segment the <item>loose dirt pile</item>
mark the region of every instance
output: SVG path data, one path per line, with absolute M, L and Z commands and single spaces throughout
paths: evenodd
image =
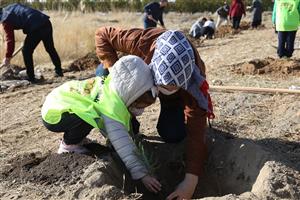
M 60 198 L 99 199 L 137 199 L 165 199 L 168 194 L 173 191 L 176 186 L 182 179 L 184 175 L 184 142 L 180 144 L 168 144 L 162 143 L 153 138 L 149 140 L 147 138 L 142 142 L 147 155 L 154 157 L 155 166 L 154 173 L 159 177 L 164 189 L 158 194 L 152 194 L 146 191 L 140 182 L 133 181 L 125 170 L 122 163 L 114 152 L 107 152 L 96 158 L 84 155 L 70 154 L 50 154 L 45 157 L 40 157 L 36 154 L 25 155 L 17 157 L 10 162 L 8 167 L 1 172 L 1 181 L 9 181 L 15 184 L 27 182 L 34 183 L 37 187 L 50 186 L 68 187 L 72 186 L 74 191 L 70 193 L 68 191 L 60 192 Z M 210 129 L 208 141 L 209 153 L 209 159 L 206 164 L 205 176 L 201 180 L 194 195 L 194 198 L 212 199 L 207 197 L 217 197 L 221 200 L 230 198 L 235 199 L 251 198 L 252 199 L 300 199 L 300 174 L 296 170 L 289 166 L 289 162 L 269 152 L 262 147 L 249 140 L 226 137 L 226 134 L 216 130 Z M 55 198 L 57 194 L 48 194 L 48 197 Z
M 70 64 L 70 65 L 66 67 L 64 71 L 66 72 L 75 71 L 83 71 L 89 69 L 96 69 L 97 67 L 100 63 L 98 58 L 95 53 L 88 53 L 88 54 L 76 60 Z
M 11 64 L 9 65 L 4 66 L 1 68 L 0 77 L 0 91 L 1 93 L 5 91 L 5 90 L 9 90 L 11 91 L 17 88 L 25 88 L 31 83 L 27 80 L 27 76 L 26 71 L 25 69 L 21 67 L 16 65 Z M 39 70 L 35 70 L 35 76 L 36 78 L 40 83 L 44 81 L 44 78 L 42 74 Z
M 223 25 L 219 27 L 215 33 L 215 38 L 224 38 L 230 36 L 231 36 L 238 33 L 243 30 L 247 30 L 250 29 L 251 25 L 251 23 L 249 22 L 242 21 L 240 25 L 240 31 L 236 32 L 233 30 L 231 25 Z M 182 29 L 183 33 L 188 36 L 189 40 L 197 47 L 203 46 L 204 39 L 198 39 L 194 38 L 189 35 L 189 29 Z M 264 25 L 262 25 L 257 29 L 263 29 L 265 28 Z
M 231 25 L 223 25 L 219 27 L 216 32 L 215 35 L 216 38 L 223 38 L 237 33 L 239 32 L 234 32 Z M 250 29 L 251 25 L 251 23 L 250 22 L 242 21 L 240 24 L 240 30 L 246 30 Z M 258 28 L 260 29 L 264 28 L 264 27 L 263 25 Z
M 9 65 L 3 66 L 1 70 L 0 76 L 0 80 L 2 81 L 7 80 L 21 80 L 22 78 L 22 76 L 20 76 L 20 72 L 24 70 L 25 69 L 20 66 L 11 64 Z
M 236 73 L 244 75 L 255 75 L 257 74 L 262 75 L 283 76 L 289 75 L 300 76 L 300 60 L 298 59 L 280 59 L 270 58 L 266 58 L 264 59 L 255 59 L 248 62 L 236 64 L 237 65 L 232 66 L 231 70 Z
M 45 157 L 39 157 L 38 154 L 32 153 L 33 154 L 24 155 L 20 157 L 15 158 L 8 168 L 2 174 L 4 178 L 12 181 L 27 182 L 27 181 L 34 182 L 40 184 L 54 184 L 56 183 L 61 184 L 70 183 L 68 184 L 76 183 L 79 177 L 80 171 L 83 170 L 84 166 L 93 163 L 96 159 L 89 156 L 74 154 L 64 154 L 60 155 L 56 154 L 52 154 Z

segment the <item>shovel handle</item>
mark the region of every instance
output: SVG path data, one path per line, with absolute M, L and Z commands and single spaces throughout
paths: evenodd
M 15 57 L 23 48 L 24 44 L 23 42 L 19 47 L 19 48 L 14 51 L 11 58 Z
M 19 47 L 19 48 L 14 51 L 11 58 L 15 57 L 23 48 L 24 44 L 23 42 Z M 1 64 L 0 67 L 0 69 L 5 66 L 5 64 Z

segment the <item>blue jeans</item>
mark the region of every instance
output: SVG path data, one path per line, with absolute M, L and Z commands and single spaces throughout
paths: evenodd
M 95 75 L 98 76 L 102 77 L 100 76 L 102 76 L 106 77 L 109 73 L 108 69 L 105 69 L 103 66 L 103 64 L 99 64 L 96 69 Z
M 182 105 L 181 107 L 181 97 L 176 93 L 168 96 L 160 94 L 159 96 L 161 105 L 161 110 L 158 121 L 157 128 L 158 133 L 161 137 L 166 143 L 177 143 L 183 140 L 186 136 L 186 126 L 184 122 L 184 113 Z M 107 76 L 109 72 L 107 69 L 104 69 L 102 64 L 99 64 L 96 70 L 96 76 Z M 132 125 L 133 133 L 135 134 L 139 133 L 140 123 L 135 119 L 137 118 L 132 118 L 131 125 Z
M 292 57 L 292 56 L 294 49 L 294 45 L 296 34 L 297 31 L 278 31 L 278 46 L 277 53 L 280 58 L 285 56 L 288 57 Z

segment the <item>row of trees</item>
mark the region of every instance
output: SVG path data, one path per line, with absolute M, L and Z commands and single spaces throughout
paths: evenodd
M 83 0 L 86 10 L 92 12 L 96 11 L 100 11 L 104 12 L 112 10 L 116 10 L 139 11 L 137 12 L 143 11 L 143 7 L 152 0 Z M 177 0 L 174 2 L 170 2 L 168 8 L 169 11 L 188 12 L 192 13 L 197 12 L 209 11 L 214 12 L 217 8 L 223 4 L 224 0 Z M 71 11 L 78 10 L 80 6 L 80 0 L 64 0 L 66 1 L 58 0 L 33 0 L 30 4 L 28 0 L 0 0 L 1 5 L 0 6 L 4 6 L 8 4 L 17 2 L 27 4 L 37 9 L 44 10 L 44 9 L 51 10 L 66 10 Z M 264 0 L 263 3 L 265 10 L 272 10 L 272 0 Z M 245 3 L 251 6 L 252 0 L 246 0 Z M 226 1 L 230 3 L 231 0 Z

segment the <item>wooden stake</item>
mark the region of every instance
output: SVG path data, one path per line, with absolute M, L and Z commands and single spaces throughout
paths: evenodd
M 231 86 L 210 86 L 210 88 L 209 90 L 213 92 L 237 92 L 235 91 L 250 93 L 254 93 L 275 94 L 279 94 L 284 93 L 291 94 L 300 95 L 300 90 L 281 89 L 279 88 L 263 88 L 249 87 Z
M 14 51 L 11 58 L 15 57 L 22 49 L 24 45 L 24 43 L 22 43 L 19 48 Z M 5 66 L 5 64 L 1 64 L 3 65 L 0 65 L 0 69 Z

